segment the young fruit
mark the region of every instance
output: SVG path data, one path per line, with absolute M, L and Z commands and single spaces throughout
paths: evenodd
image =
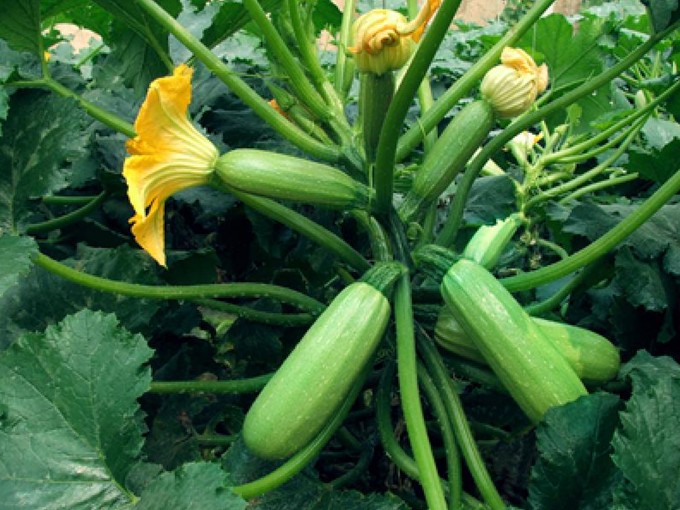
M 370 193 L 368 188 L 341 171 L 332 167 L 300 158 L 256 149 L 235 149 L 221 156 L 217 161 L 215 167 L 217 175 L 227 187 L 255 195 L 279 199 L 288 200 L 341 209 L 365 208 L 369 206 Z
M 538 423 L 549 408 L 565 404 L 587 394 L 587 390 L 571 366 L 516 300 L 491 273 L 473 261 L 461 259 L 450 267 L 441 282 L 440 290 L 443 298 L 453 315 L 481 353 L 486 362 L 492 369 L 514 399 L 532 422 Z
M 382 293 L 371 285 L 357 281 L 341 291 L 314 323 L 258 396 L 246 416 L 242 432 L 245 443 L 252 452 L 261 457 L 271 459 L 281 459 L 289 457 L 313 440 L 331 416 L 340 406 L 366 365 L 371 359 L 385 331 L 390 315 L 390 307 L 388 301 Z
M 544 335 L 559 351 L 583 382 L 593 384 L 601 383 L 614 379 L 618 373 L 620 365 L 620 358 L 619 353 L 615 346 L 604 337 L 587 329 L 571 325 L 539 318 L 531 319 Z M 485 359 L 470 337 L 465 332 L 447 307 L 442 307 L 435 327 L 434 336 L 435 341 L 443 348 L 462 357 L 481 363 L 485 363 Z
M 453 181 L 488 135 L 494 124 L 494 114 L 491 105 L 484 100 L 477 100 L 464 107 L 453 119 L 444 130 L 426 157 L 415 175 L 411 190 L 407 194 L 398 209 L 399 214 L 403 221 L 407 223 L 417 220 L 426 208 L 430 204 L 439 197 Z

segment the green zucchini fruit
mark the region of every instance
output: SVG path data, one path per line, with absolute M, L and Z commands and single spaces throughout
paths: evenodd
M 487 363 L 529 419 L 535 423 L 540 421 L 548 409 L 565 404 L 587 394 L 587 390 L 573 369 L 560 352 L 514 298 L 490 272 L 473 261 L 461 259 L 450 267 L 441 282 L 440 290 L 446 304 L 462 328 L 478 349 Z
M 324 312 L 317 319 L 260 393 L 246 415 L 242 433 L 245 444 L 254 453 L 262 458 L 273 459 L 287 458 L 312 441 L 344 400 L 355 382 L 373 355 L 387 326 L 390 315 L 389 302 L 382 293 L 371 285 L 363 282 L 354 282 L 339 293 Z
M 613 379 L 617 376 L 620 366 L 620 355 L 616 347 L 604 337 L 587 329 L 559 322 L 533 317 L 533 321 L 544 335 L 559 351 L 582 381 L 588 384 L 599 384 Z M 471 338 L 465 333 L 456 319 L 447 307 L 442 307 L 437 320 L 434 332 L 434 339 L 441 347 L 457 355 L 479 363 L 485 363 L 485 359 Z
M 453 181 L 486 138 L 494 125 L 494 116 L 492 107 L 485 100 L 477 100 L 465 106 L 445 128 L 417 171 L 411 188 L 398 208 L 398 212 L 403 221 L 407 223 L 416 221 L 426 208 L 440 196 Z
M 216 174 L 227 187 L 255 195 L 305 203 L 340 209 L 365 209 L 369 206 L 370 192 L 368 188 L 341 171 L 327 165 L 292 156 L 254 149 L 234 149 L 219 157 L 215 167 Z

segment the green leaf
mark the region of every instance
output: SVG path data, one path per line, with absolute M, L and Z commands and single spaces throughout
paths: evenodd
M 618 422 L 619 398 L 610 394 L 598 393 L 583 397 L 572 403 L 550 410 L 537 430 L 537 445 L 539 457 L 532 470 L 528 502 L 531 509 L 570 510 L 599 510 L 611 506 L 612 490 L 617 478 L 617 471 L 610 457 L 611 451 L 610 443 Z
M 25 276 L 29 271 L 32 264 L 31 258 L 38 252 L 36 241 L 29 237 L 20 237 L 0 235 L 0 253 L 2 257 L 2 264 L 0 264 L 0 297 L 8 289 L 15 285 L 18 279 Z
M 613 460 L 631 484 L 627 491 L 629 500 L 636 501 L 635 510 L 648 510 L 675 509 L 680 507 L 680 435 L 676 434 L 680 419 L 680 366 L 668 357 L 653 358 L 646 351 L 641 351 L 622 369 L 622 373 L 631 379 L 633 389 L 631 397 L 621 415 L 621 424 L 612 441 L 614 449 Z
M 205 30 L 202 41 L 207 46 L 212 48 L 244 27 L 251 20 L 247 10 L 241 2 L 227 0 L 219 3 L 219 10 L 214 16 L 211 25 Z M 278 8 L 282 0 L 261 0 L 259 3 L 266 12 L 270 12 Z
M 194 7 L 189 0 L 181 0 L 182 8 L 182 12 L 178 15 L 177 20 L 185 29 L 195 37 L 200 40 L 203 36 L 204 31 L 211 26 L 212 20 L 219 7 L 217 3 L 211 3 L 205 6 L 201 9 Z M 171 58 L 175 62 L 180 62 L 188 60 L 193 54 L 171 34 L 169 42 L 169 50 Z
M 9 97 L 5 88 L 1 83 L 0 85 L 0 139 L 2 136 L 2 131 L 3 123 L 7 118 L 9 107 Z
M 562 14 L 553 14 L 540 19 L 518 45 L 524 49 L 543 58 L 549 69 L 550 84 L 553 89 L 572 86 L 600 72 L 603 66 L 599 42 L 605 22 L 600 20 L 596 17 L 590 17 L 580 20 L 578 31 Z
M 672 25 L 680 19 L 680 10 L 677 0 L 642 0 L 642 3 L 647 6 L 650 17 L 655 31 L 659 32 Z
M 188 463 L 170 473 L 163 473 L 148 485 L 135 508 L 139 510 L 180 510 L 199 509 L 222 510 L 241 510 L 246 508 L 247 504 L 243 499 L 230 491 L 227 473 L 221 469 L 218 465 L 206 462 Z
M 42 49 L 41 39 L 40 0 L 14 0 L 10 2 L 4 2 L 2 8 L 2 16 L 0 16 L 0 38 L 5 39 L 11 47 L 18 51 L 27 51 L 40 56 Z
M 617 270 L 616 281 L 622 288 L 629 302 L 635 306 L 639 306 L 652 311 L 662 311 L 669 308 L 669 299 L 673 298 L 667 294 L 664 282 L 664 275 L 658 264 L 640 261 L 633 254 L 631 248 L 625 247 L 617 253 L 615 264 Z
M 1 507 L 9 509 L 84 509 L 121 507 L 134 497 L 123 488 L 122 483 L 140 454 L 145 428 L 137 400 L 150 386 L 150 369 L 143 367 L 152 355 L 143 338 L 121 328 L 113 315 L 83 310 L 41 333 L 25 335 L 0 354 L 0 470 L 0 492 L 3 496 Z
M 82 129 L 85 121 L 85 116 L 74 100 L 38 91 L 21 91 L 14 94 L 11 99 L 12 114 L 4 126 L 4 133 L 0 141 L 0 233 L 21 231 L 35 213 L 35 205 L 31 200 L 57 191 L 67 185 L 67 164 L 84 153 L 88 136 Z

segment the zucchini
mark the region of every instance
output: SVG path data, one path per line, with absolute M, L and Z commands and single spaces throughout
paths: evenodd
M 403 221 L 407 223 L 418 220 L 424 210 L 446 190 L 486 138 L 494 125 L 494 115 L 493 110 L 489 103 L 484 100 L 477 100 L 465 106 L 453 119 L 444 130 L 432 148 L 427 154 L 421 166 L 416 173 L 411 188 L 398 208 L 398 212 Z
M 361 373 L 371 359 L 385 331 L 390 315 L 389 302 L 379 290 L 364 282 L 354 282 L 339 293 L 324 312 L 317 319 L 258 396 L 246 415 L 242 433 L 245 444 L 256 455 L 269 459 L 281 459 L 289 457 L 313 440 L 329 419 L 338 409 Z
M 368 208 L 370 195 L 369 189 L 343 172 L 330 166 L 300 158 L 256 149 L 236 149 L 228 152 L 218 159 L 215 167 L 217 175 L 226 187 L 259 196 L 294 201 L 340 209 Z
M 440 289 L 445 302 L 456 319 L 513 398 L 531 421 L 537 424 L 551 407 L 563 405 L 587 394 L 587 390 L 571 366 L 516 300 L 490 272 L 473 261 L 462 259 L 451 266 L 442 279 Z
M 481 265 L 487 269 L 491 269 L 496 266 L 505 248 L 523 221 L 521 213 L 513 213 L 503 220 L 497 220 L 496 224 L 490 226 L 484 225 L 479 227 L 464 249 L 463 257 L 474 261 Z
M 620 366 L 620 358 L 618 349 L 608 340 L 604 337 L 587 329 L 559 322 L 537 318 L 531 318 L 545 336 L 549 339 L 571 366 L 575 372 L 584 383 L 591 384 L 599 384 L 613 379 L 617 376 Z M 467 359 L 481 363 L 485 363 L 485 359 L 475 344 L 463 330 L 447 307 L 442 307 L 434 331 L 434 339 L 442 348 Z

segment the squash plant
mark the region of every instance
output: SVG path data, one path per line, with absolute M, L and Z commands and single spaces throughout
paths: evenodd
M 545 15 L 553 1 L 536 0 L 515 20 L 512 9 L 485 28 L 454 21 L 461 0 L 377 3 L 346 0 L 341 11 L 328 0 L 93 0 L 18 0 L 4 3 L 0 24 L 0 490 L 0 508 L 329 508 L 536 508 L 679 508 L 680 380 L 677 351 L 680 310 L 680 174 L 678 162 L 680 99 L 677 1 L 586 2 L 578 16 Z M 97 36 L 77 51 L 59 30 L 62 22 L 90 29 Z

